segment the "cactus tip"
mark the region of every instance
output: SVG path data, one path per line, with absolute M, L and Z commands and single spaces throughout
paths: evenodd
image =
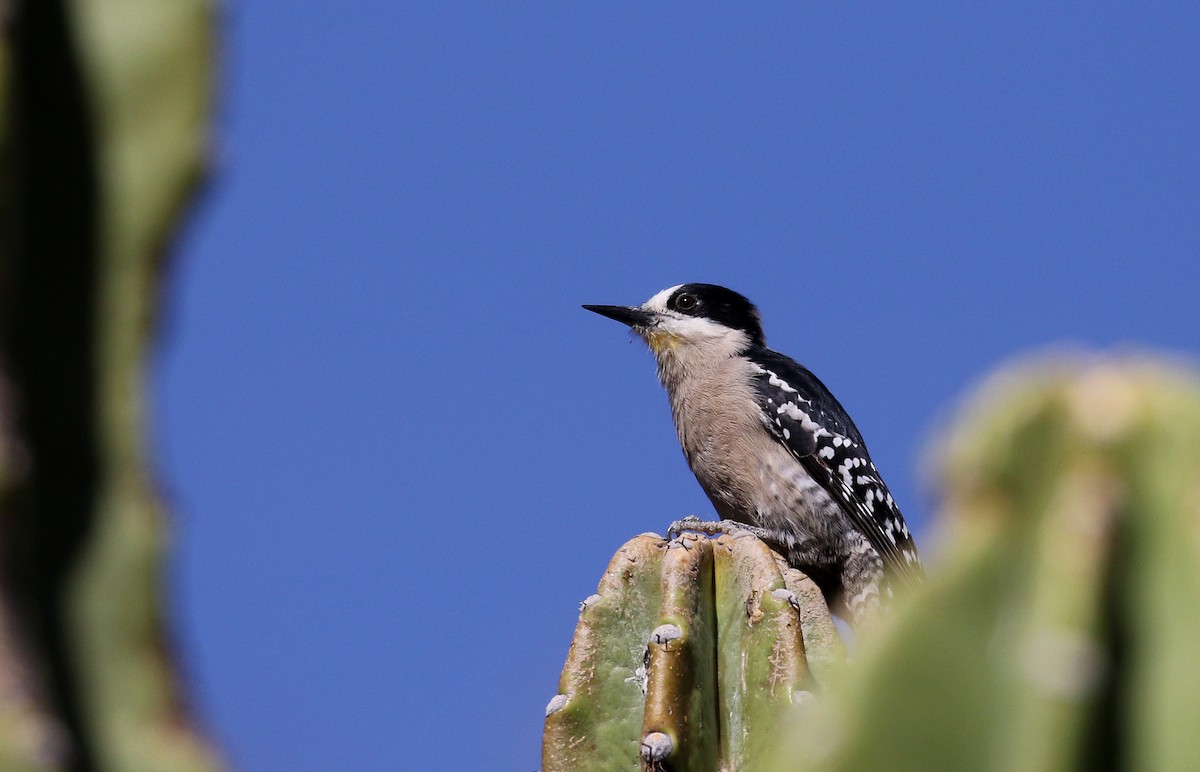
M 666 760 L 672 752 L 674 743 L 669 735 L 661 732 L 650 732 L 642 739 L 641 750 L 643 760 L 648 763 L 659 762 Z
M 786 602 L 794 608 L 799 609 L 799 600 L 794 592 L 785 588 L 779 588 L 771 591 L 771 596 L 777 600 Z
M 666 645 L 675 640 L 682 638 L 683 634 L 682 630 L 677 626 L 673 624 L 664 624 L 657 627 L 652 631 L 650 641 L 655 644 Z
M 546 707 L 545 712 L 547 717 L 559 711 L 567 705 L 568 701 L 568 696 L 564 694 L 556 694 L 549 702 Z
M 792 703 L 798 706 L 807 707 L 815 704 L 817 700 L 816 696 L 813 692 L 805 690 L 795 690 L 792 695 Z

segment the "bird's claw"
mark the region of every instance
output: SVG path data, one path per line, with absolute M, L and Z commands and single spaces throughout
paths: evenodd
M 666 534 L 669 540 L 678 539 L 682 533 L 687 532 L 700 533 L 708 536 L 719 535 L 725 535 L 750 534 L 765 541 L 769 541 L 769 534 L 764 529 L 736 521 L 730 520 L 706 521 L 695 515 L 691 515 L 671 523 Z
M 678 539 L 683 532 L 688 531 L 707 533 L 713 533 L 707 526 L 718 526 L 720 523 L 710 522 L 706 522 L 697 516 L 693 515 L 689 515 L 670 524 L 667 531 L 667 536 L 668 540 Z
M 677 539 L 684 532 L 698 533 L 710 536 L 715 535 L 734 535 L 740 533 L 750 533 L 761 537 L 764 532 L 759 528 L 735 521 L 729 520 L 705 521 L 695 515 L 691 515 L 673 522 L 668 529 L 668 539 Z

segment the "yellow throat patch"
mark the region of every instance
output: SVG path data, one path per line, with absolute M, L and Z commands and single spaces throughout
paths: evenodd
M 656 355 L 660 355 L 674 348 L 679 340 L 677 336 L 671 333 L 660 330 L 652 330 L 645 337 L 647 344 Z

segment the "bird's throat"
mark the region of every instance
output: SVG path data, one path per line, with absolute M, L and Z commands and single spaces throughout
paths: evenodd
M 647 344 L 656 356 L 661 356 L 673 350 L 679 342 L 679 338 L 675 335 L 669 332 L 661 330 L 649 330 L 644 337 Z

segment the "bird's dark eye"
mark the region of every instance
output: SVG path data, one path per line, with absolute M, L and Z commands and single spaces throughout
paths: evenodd
M 676 298 L 676 306 L 679 310 L 684 311 L 690 310 L 695 308 L 697 304 L 697 300 L 695 296 L 690 294 L 682 294 Z

